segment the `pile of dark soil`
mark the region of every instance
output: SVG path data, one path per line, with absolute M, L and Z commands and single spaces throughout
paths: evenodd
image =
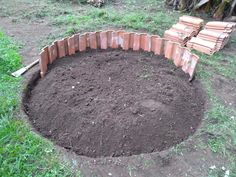
M 80 155 L 92 157 L 115 156 L 128 156 L 136 154 L 147 153 L 164 150 L 183 141 L 195 132 L 200 123 L 203 116 L 204 108 L 204 98 L 200 83 L 196 80 L 192 83 L 187 82 L 189 77 L 167 60 L 159 56 L 150 56 L 149 54 L 132 52 L 116 51 L 88 51 L 90 52 L 76 54 L 76 56 L 59 59 L 51 66 L 48 73 L 44 79 L 32 78 L 23 100 L 26 112 L 34 127 L 44 136 L 50 139 L 57 144 L 73 151 Z

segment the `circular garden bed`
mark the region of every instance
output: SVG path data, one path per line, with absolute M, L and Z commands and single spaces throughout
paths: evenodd
M 57 144 L 73 151 L 80 155 L 91 157 L 118 156 L 127 156 L 164 150 L 177 144 L 183 141 L 195 132 L 200 123 L 203 116 L 204 108 L 204 97 L 202 93 L 201 85 L 196 79 L 191 84 L 188 80 L 188 75 L 183 72 L 180 68 L 177 68 L 162 56 L 151 55 L 147 53 L 115 50 L 90 50 L 66 57 L 57 60 L 48 68 L 48 72 L 42 80 L 38 73 L 37 76 L 32 78 L 26 91 L 23 102 L 25 110 L 33 126 L 45 137 L 50 139 Z

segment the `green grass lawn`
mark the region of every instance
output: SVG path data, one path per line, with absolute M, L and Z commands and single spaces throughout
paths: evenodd
M 59 163 L 52 144 L 33 133 L 24 121 L 18 119 L 19 103 L 19 94 L 21 90 L 21 79 L 14 78 L 8 75 L 21 66 L 20 61 L 21 59 L 18 53 L 18 48 L 1 31 L 0 36 L 0 99 L 1 103 L 0 108 L 0 176 L 27 176 L 30 174 L 36 176 L 62 176 L 71 175 L 71 170 Z M 177 22 L 181 13 L 164 9 L 163 1 L 159 0 L 146 0 L 145 2 L 140 0 L 129 0 L 125 1 L 122 7 L 115 7 L 109 4 L 100 9 L 87 5 L 72 5 L 69 3 L 60 3 L 53 1 L 44 0 L 35 2 L 29 0 L 25 0 L 26 3 L 34 3 L 35 7 L 30 9 L 26 12 L 18 14 L 15 20 L 25 19 L 35 21 L 33 20 L 46 19 L 52 25 L 59 28 L 62 27 L 66 29 L 64 34 L 60 34 L 50 35 L 47 40 L 42 42 L 42 45 L 48 44 L 56 38 L 85 30 L 89 31 L 112 27 L 120 28 L 128 30 L 138 30 L 160 35 L 173 24 Z M 236 176 L 236 110 L 225 104 L 218 98 L 213 85 L 214 76 L 219 76 L 232 82 L 236 82 L 236 59 L 235 54 L 226 54 L 220 52 L 212 56 L 209 56 L 196 52 L 200 57 L 200 63 L 197 70 L 197 78 L 200 78 L 206 91 L 209 102 L 209 106 L 205 113 L 204 124 L 197 137 L 201 141 L 202 135 L 207 133 L 213 135 L 208 137 L 207 142 L 204 141 L 202 148 L 209 147 L 213 152 L 221 155 L 227 159 L 229 163 L 227 167 L 230 171 L 230 176 Z M 6 8 L 0 9 L 0 17 L 3 13 L 10 16 L 18 13 L 14 9 L 10 11 Z M 212 170 L 208 175 L 212 177 L 221 176 L 220 172 L 216 170 Z M 234 37 L 230 42 L 236 47 L 236 38 Z
M 4 33 L 0 32 L 0 104 L 0 172 L 0 176 L 8 177 L 18 176 L 68 176 L 72 176 L 72 172 L 65 166 L 59 163 L 54 151 L 53 145 L 32 132 L 25 121 L 18 119 L 19 107 L 19 94 L 21 91 L 21 78 L 15 78 L 10 76 L 10 73 L 21 67 L 21 58 L 18 52 L 18 48 Z
M 236 150 L 236 110 L 229 106 L 224 104 L 217 96 L 214 89 L 213 85 L 213 80 L 215 76 L 220 76 L 227 79 L 231 80 L 231 82 L 236 82 L 236 59 L 235 55 L 225 54 L 221 53 L 221 52 L 210 57 L 206 55 L 198 53 L 200 57 L 200 63 L 198 72 L 197 72 L 207 92 L 210 103 L 210 107 L 205 114 L 205 122 L 202 132 L 207 133 L 212 135 L 208 140 L 207 145 L 211 148 L 212 152 L 221 154 L 223 156 L 229 161 L 230 175 L 232 177 L 236 176 L 236 158 L 235 154 Z M 212 172 L 213 176 L 220 176 L 216 173 Z M 234 38 L 230 42 L 235 43 Z M 224 65 L 223 61 L 224 59 Z

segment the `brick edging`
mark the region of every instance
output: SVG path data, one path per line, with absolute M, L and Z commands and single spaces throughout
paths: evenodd
M 104 50 L 108 48 L 117 49 L 119 48 L 125 50 L 141 51 L 152 52 L 156 55 L 164 55 L 167 59 L 171 59 L 176 66 L 177 67 L 181 67 L 184 72 L 190 74 L 190 80 L 192 80 L 199 58 L 197 55 L 191 53 L 189 49 L 185 47 L 183 47 L 179 44 L 160 37 L 156 35 L 152 35 L 145 33 L 140 33 L 126 32 L 122 30 L 118 31 L 113 31 L 110 30 L 106 31 L 88 32 L 81 34 L 75 34 L 72 36 L 61 39 L 54 42 L 49 46 L 43 48 L 40 54 L 39 62 L 40 66 L 40 73 L 42 78 L 44 77 L 48 69 L 48 65 L 53 63 L 56 59 L 72 55 L 78 52 L 82 52 L 88 49 L 104 49 Z

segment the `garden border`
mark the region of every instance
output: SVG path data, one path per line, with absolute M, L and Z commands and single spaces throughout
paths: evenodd
M 103 49 L 105 50 L 109 48 L 116 49 L 120 48 L 126 51 L 130 49 L 134 51 L 139 51 L 152 52 L 156 55 L 163 55 L 168 59 L 173 60 L 176 67 L 181 67 L 184 72 L 190 75 L 189 82 L 193 79 L 194 74 L 199 58 L 197 55 L 191 53 L 190 49 L 183 47 L 178 43 L 168 40 L 157 35 L 152 35 L 145 33 L 140 33 L 128 32 L 121 30 L 117 31 L 110 30 L 106 31 L 86 32 L 82 34 L 75 34 L 73 35 L 54 42 L 49 46 L 43 48 L 40 54 L 39 64 L 40 70 L 40 74 L 42 78 L 47 74 L 48 64 L 51 64 L 57 59 L 75 54 L 77 52 L 82 52 L 88 49 Z

